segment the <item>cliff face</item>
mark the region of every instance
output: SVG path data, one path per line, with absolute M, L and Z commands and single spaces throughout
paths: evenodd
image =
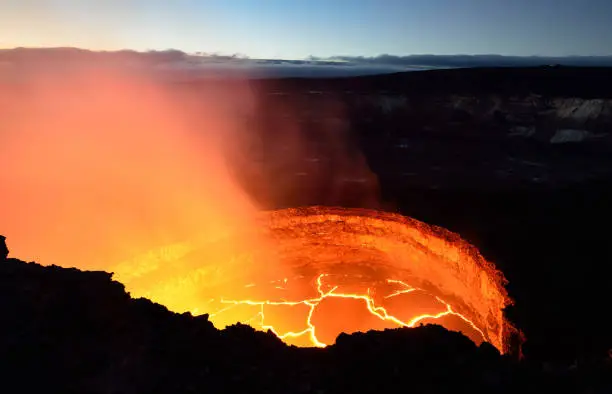
M 448 124 L 469 123 L 477 125 L 487 125 L 504 130 L 511 134 L 538 137 L 545 141 L 550 139 L 540 135 L 542 131 L 573 129 L 584 130 L 593 133 L 608 133 L 612 125 L 612 99 L 588 99 L 577 97 L 549 97 L 532 94 L 524 97 L 496 95 L 477 96 L 471 95 L 446 95 L 416 98 L 405 95 L 382 95 L 377 95 L 348 98 L 347 103 L 350 108 L 355 107 L 369 112 L 387 114 L 395 114 L 409 118 L 417 119 L 440 126 L 445 120 Z M 532 129 L 534 133 L 520 133 L 520 127 Z
M 443 132 L 453 132 L 455 137 L 468 136 L 485 140 L 511 143 L 518 139 L 529 139 L 535 142 L 552 144 L 591 141 L 596 141 L 610 146 L 612 139 L 612 99 L 588 99 L 577 97 L 549 97 L 532 94 L 524 97 L 495 95 L 478 96 L 468 95 L 459 95 L 427 96 L 416 98 L 403 95 L 383 95 L 348 97 L 346 102 L 349 108 L 373 114 L 372 119 L 377 115 L 395 116 L 404 120 L 407 126 L 405 131 L 397 134 L 398 137 L 409 138 L 416 132 Z M 456 130 L 463 125 L 466 130 Z
M 611 70 L 596 70 L 543 68 L 539 69 L 450 70 L 417 72 L 355 79 L 261 81 L 252 83 L 258 108 L 248 118 L 248 127 L 259 135 L 259 140 L 249 146 L 250 164 L 262 167 L 256 172 L 272 179 L 303 182 L 317 177 L 312 162 L 329 163 L 330 154 L 320 147 L 330 135 L 341 136 L 358 152 L 365 154 L 366 162 L 384 183 L 422 189 L 461 190 L 467 189 L 492 191 L 513 188 L 563 187 L 585 181 L 610 176 L 612 172 L 612 98 L 608 90 L 612 76 Z M 320 145 L 292 153 L 292 165 L 288 164 L 282 153 L 290 149 L 282 135 L 298 134 L 303 145 Z M 295 198 L 298 205 L 321 202 L 305 191 Z M 348 182 L 366 182 L 364 174 L 350 174 Z M 362 186 L 362 192 L 372 185 Z

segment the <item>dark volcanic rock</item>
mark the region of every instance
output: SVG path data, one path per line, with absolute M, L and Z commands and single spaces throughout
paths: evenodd
M 611 371 L 601 364 L 573 372 L 545 372 L 541 368 L 502 357 L 490 345 L 477 346 L 461 334 L 450 332 L 439 326 L 432 326 L 339 336 L 336 344 L 325 349 L 303 349 L 287 346 L 271 333 L 257 332 L 250 327 L 238 324 L 219 331 L 208 320 L 206 315 L 197 317 L 169 312 L 166 308 L 145 299 L 132 299 L 121 284 L 113 281 L 110 274 L 103 272 L 87 272 L 53 266 L 47 267 L 10 259 L 0 266 L 0 313 L 5 317 L 0 329 L 0 348 L 2 360 L 2 388 L 9 392 L 115 393 L 188 393 L 192 392 L 307 393 L 378 393 L 403 391 L 448 392 L 457 390 L 506 392 L 575 392 L 587 377 L 593 390 L 603 386 L 602 376 Z
M 9 252 L 8 248 L 6 244 L 6 239 L 4 236 L 0 236 L 0 261 L 6 260 L 6 259 L 8 256 Z

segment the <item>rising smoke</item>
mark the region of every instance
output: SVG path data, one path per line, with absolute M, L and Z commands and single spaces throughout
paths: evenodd
M 14 255 L 44 263 L 103 269 L 112 263 L 204 234 L 220 234 L 233 228 L 248 226 L 248 221 L 261 209 L 296 203 L 316 203 L 376 207 L 378 184 L 359 151 L 348 143 L 348 127 L 343 109 L 336 99 L 318 103 L 312 110 L 320 112 L 322 125 L 317 133 L 301 122 L 298 108 L 287 102 L 270 109 L 259 103 L 261 93 L 252 89 L 246 80 L 233 79 L 231 83 L 211 82 L 195 88 L 184 89 L 158 80 L 153 75 L 92 63 L 73 65 L 60 74 L 56 63 L 52 74 L 35 67 L 22 72 L 19 78 L 5 78 L 0 93 L 0 163 L 5 170 L 0 174 L 3 202 L 0 206 L 0 221 L 3 233 L 10 237 Z M 274 115 L 263 129 L 259 122 L 267 113 Z
M 230 91 L 224 97 L 210 90 L 197 97 L 176 94 L 147 78 L 100 70 L 83 69 L 61 78 L 38 73 L 18 83 L 8 84 L 0 91 L 2 127 L 0 136 L 2 172 L 0 182 L 3 186 L 3 203 L 0 207 L 0 222 L 17 255 L 36 259 L 43 263 L 60 263 L 89 268 L 100 268 L 111 261 L 190 237 L 201 232 L 219 231 L 243 223 L 257 209 L 229 176 L 221 152 L 225 137 L 238 126 L 227 102 Z M 231 98 L 242 97 L 236 89 Z M 232 100 L 232 105 L 240 105 L 239 100 Z

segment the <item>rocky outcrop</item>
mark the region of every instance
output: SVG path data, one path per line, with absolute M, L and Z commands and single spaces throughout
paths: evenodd
M 607 133 L 595 134 L 586 130 L 572 129 L 560 129 L 555 132 L 554 136 L 549 141 L 554 144 L 561 143 L 581 142 L 589 140 L 593 140 L 606 138 L 608 135 Z
M 3 261 L 7 259 L 9 252 L 8 248 L 6 244 L 6 239 L 5 237 L 0 235 L 0 261 Z
M 295 393 L 390 393 L 408 387 L 412 390 L 432 392 L 467 391 L 524 392 L 527 388 L 535 392 L 577 392 L 588 384 L 593 387 L 606 388 L 604 365 L 588 369 L 544 371 L 541 367 L 503 357 L 490 345 L 484 344 L 479 347 L 461 334 L 450 332 L 438 325 L 340 336 L 334 345 L 324 349 L 302 349 L 286 346 L 271 333 L 256 332 L 252 328 L 238 324 L 219 331 L 209 322 L 206 315 L 195 317 L 188 314 L 176 314 L 145 299 L 132 299 L 121 284 L 112 280 L 112 274 L 38 265 L 10 259 L 0 266 L 0 312 L 5 318 L 0 326 L 0 346 L 3 361 L 1 386 L 7 392 L 119 393 L 167 392 L 176 393 L 206 392 Z

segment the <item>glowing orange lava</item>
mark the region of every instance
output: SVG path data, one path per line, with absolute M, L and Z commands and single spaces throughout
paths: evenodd
M 436 297 L 438 301 L 446 306 L 445 310 L 439 313 L 433 314 L 423 314 L 415 316 L 408 321 L 403 321 L 387 312 L 384 307 L 378 306 L 372 297 L 369 293 L 369 288 L 366 294 L 348 293 L 337 293 L 338 285 L 324 292 L 322 279 L 328 275 L 322 274 L 317 279 L 317 290 L 319 294 L 317 298 L 298 301 L 277 301 L 265 300 L 261 301 L 245 300 L 221 300 L 222 304 L 260 306 L 261 309 L 258 315 L 260 319 L 259 327 L 264 330 L 270 330 L 281 339 L 291 342 L 292 339 L 301 337 L 307 334 L 312 344 L 319 347 L 324 347 L 328 345 L 322 342 L 317 338 L 315 325 L 312 321 L 312 317 L 317 307 L 324 300 L 330 298 L 338 298 L 360 300 L 364 302 L 367 309 L 370 313 L 383 321 L 392 323 L 401 327 L 413 327 L 418 323 L 428 319 L 438 319 L 445 316 L 454 315 L 459 317 L 467 323 L 485 339 L 484 333 L 466 317 L 458 313 L 453 311 L 451 306 L 440 299 Z M 309 310 L 306 322 L 307 328 L 298 332 L 278 332 L 273 325 L 269 325 L 265 324 L 265 315 L 264 306 L 268 305 L 285 306 L 294 306 L 300 304 L 308 306 Z M 387 283 L 397 283 L 403 286 L 404 290 L 397 291 L 384 297 L 388 298 L 415 291 L 422 290 L 410 286 L 401 281 L 396 281 L 388 278 Z M 218 313 L 226 312 L 227 308 L 217 312 Z M 248 323 L 253 324 L 252 318 Z M 215 314 L 211 315 L 214 319 Z
M 257 226 L 247 228 L 223 239 L 207 242 L 203 239 L 165 248 L 163 265 L 155 253 L 118 265 L 114 271 L 118 280 L 124 282 L 133 295 L 146 297 L 163 304 L 176 311 L 190 311 L 195 314 L 209 313 L 211 321 L 220 328 L 240 321 L 263 330 L 270 330 L 286 342 L 300 346 L 325 346 L 332 343 L 338 334 L 397 327 L 412 327 L 419 324 L 436 323 L 462 332 L 476 342 L 488 341 L 503 352 L 507 351 L 507 342 L 514 329 L 503 317 L 503 308 L 511 302 L 504 288 L 504 277 L 471 246 L 454 234 L 396 214 L 367 210 L 313 207 L 266 212 Z M 254 232 L 259 241 L 233 248 L 234 240 Z

